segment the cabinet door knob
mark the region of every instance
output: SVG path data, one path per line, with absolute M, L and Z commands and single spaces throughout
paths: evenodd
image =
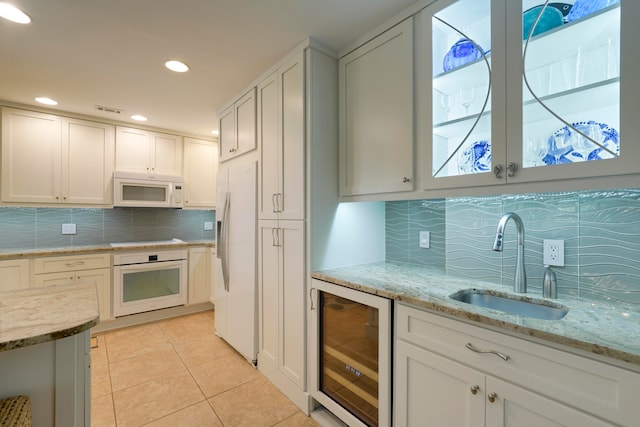
M 497 396 L 498 397 L 496 393 L 492 392 L 493 393 L 489 393 L 487 397 L 489 401 L 489 402 L 493 403 L 497 400 Z
M 403 177 L 403 183 L 407 183 L 411 181 L 410 178 L 406 177 Z
M 475 395 L 477 394 L 480 388 L 478 385 L 474 385 L 470 387 L 472 388 L 470 389 L 472 394 Z
M 514 162 L 510 162 L 507 167 L 508 173 L 508 177 L 514 177 L 518 169 L 518 164 Z
M 495 166 L 493 170 L 494 174 L 495 175 L 497 179 L 502 179 L 503 166 L 500 164 L 499 164 Z

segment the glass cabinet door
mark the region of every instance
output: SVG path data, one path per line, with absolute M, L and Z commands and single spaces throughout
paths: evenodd
M 578 0 L 565 3 L 554 3 L 535 0 L 522 0 L 522 159 L 523 175 L 540 178 L 540 174 L 527 174 L 528 169 L 538 169 L 549 178 L 554 178 L 554 169 L 570 169 L 572 176 L 590 176 L 608 160 L 616 159 L 624 152 L 620 135 L 620 97 L 621 91 L 620 68 L 621 9 L 619 0 Z
M 491 84 L 492 80 L 491 65 L 491 0 L 460 0 L 436 3 L 440 9 L 430 14 L 431 41 L 432 97 L 432 140 L 430 157 L 431 161 L 431 181 L 443 178 L 480 174 L 490 174 L 492 170 L 492 151 Z M 444 184 L 441 180 L 436 186 Z

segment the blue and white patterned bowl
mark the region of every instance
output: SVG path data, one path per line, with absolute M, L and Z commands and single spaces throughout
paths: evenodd
M 443 70 L 446 72 L 452 70 L 465 64 L 476 60 L 482 57 L 482 54 L 472 42 L 465 38 L 462 38 L 455 43 L 448 51 L 443 60 Z
M 491 171 L 491 143 L 487 140 L 481 140 L 472 143 L 472 144 L 461 152 L 458 157 L 458 169 L 461 174 L 479 173 Z
M 567 21 L 571 22 L 589 15 L 611 5 L 619 3 L 620 0 L 576 0 L 569 13 L 567 16 Z

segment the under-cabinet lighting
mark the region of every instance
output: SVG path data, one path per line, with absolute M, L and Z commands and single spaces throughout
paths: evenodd
M 211 133 L 212 135 L 217 136 L 219 135 L 219 131 L 217 130 L 212 130 Z
M 42 104 L 54 106 L 54 105 L 58 105 L 58 102 L 50 98 L 46 97 L 39 97 L 35 98 L 36 101 Z
M 130 118 L 137 121 L 146 121 L 148 120 L 147 117 L 138 114 L 130 116 L 132 117 Z
M 190 69 L 187 65 L 180 61 L 174 60 L 170 60 L 165 62 L 165 66 L 170 70 L 172 71 L 181 73 L 186 72 Z
M 27 24 L 31 22 L 31 18 L 22 11 L 14 6 L 0 1 L 0 17 L 4 18 L 10 21 L 21 24 Z

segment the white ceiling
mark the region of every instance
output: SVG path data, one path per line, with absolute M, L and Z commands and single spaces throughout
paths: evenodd
M 218 128 L 216 111 L 308 36 L 338 51 L 418 0 L 0 0 L 17 6 L 32 18 L 32 24 L 22 25 L 0 19 L 0 100 L 36 106 L 35 96 L 47 96 L 58 101 L 57 110 L 129 122 L 131 114 L 141 114 L 150 118 L 146 125 L 197 135 L 211 137 L 210 131 Z M 188 64 L 192 71 L 182 74 L 174 73 L 163 67 L 167 59 L 178 59 Z M 96 111 L 96 104 L 125 110 L 121 115 Z

